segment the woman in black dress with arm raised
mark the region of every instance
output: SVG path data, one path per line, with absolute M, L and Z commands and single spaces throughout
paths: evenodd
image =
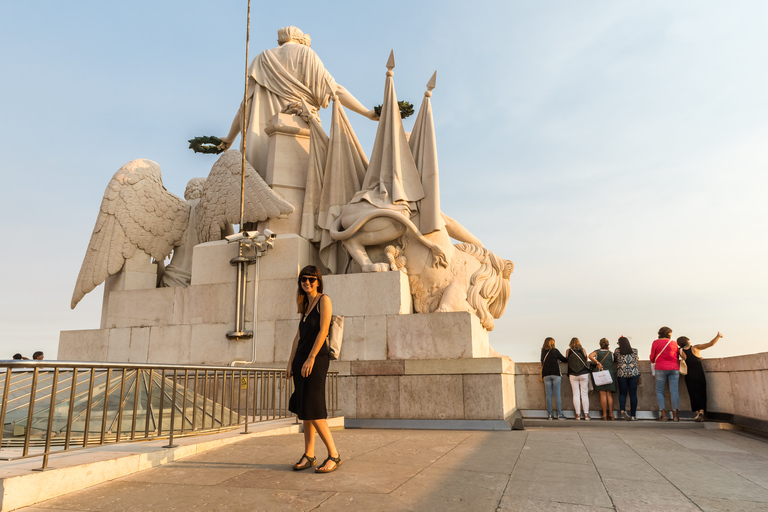
M 297 415 L 303 422 L 305 451 L 300 460 L 292 466 L 294 470 L 302 470 L 315 466 L 315 431 L 320 437 L 328 450 L 328 457 L 315 471 L 319 473 L 332 472 L 341 465 L 341 460 L 327 423 L 327 413 L 325 399 L 325 381 L 330 362 L 326 339 L 328 335 L 332 313 L 332 304 L 330 298 L 323 294 L 322 274 L 315 266 L 307 266 L 300 271 L 297 295 L 298 311 L 301 315 L 298 331 L 294 339 L 286 372 L 287 379 L 293 376 L 295 390 L 289 403 L 289 410 Z
M 707 386 L 705 373 L 704 373 L 700 351 L 711 347 L 716 344 L 719 339 L 723 337 L 719 331 L 714 339 L 705 344 L 691 346 L 689 338 L 682 336 L 677 339 L 678 346 L 682 349 L 685 354 L 688 371 L 685 377 L 686 386 L 689 394 L 692 411 L 696 413 L 695 421 L 704 421 L 704 417 L 707 406 Z

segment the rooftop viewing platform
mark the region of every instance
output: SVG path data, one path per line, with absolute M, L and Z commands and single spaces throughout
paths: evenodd
M 710 511 L 762 511 L 768 507 L 768 443 L 765 439 L 730 430 L 661 428 L 639 429 L 586 428 L 569 419 L 573 428 L 535 428 L 508 432 L 379 430 L 355 429 L 334 432 L 344 465 L 331 475 L 292 471 L 290 464 L 300 457 L 301 433 L 258 437 L 241 436 L 242 440 L 38 504 L 19 510 L 29 512 L 82 511 L 184 511 L 188 510 L 257 511 L 349 510 L 378 512 L 407 511 L 463 511 L 482 512 L 543 510 L 584 511 L 647 511 L 651 510 Z

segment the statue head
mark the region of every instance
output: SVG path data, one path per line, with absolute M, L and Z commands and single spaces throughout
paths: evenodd
M 199 199 L 201 197 L 204 183 L 205 183 L 205 178 L 192 178 L 187 184 L 184 195 L 185 200 Z
M 311 47 L 311 38 L 309 34 L 304 34 L 298 27 L 292 26 L 284 27 L 278 30 L 278 39 L 277 41 L 280 46 L 288 42 L 292 42 L 302 44 Z

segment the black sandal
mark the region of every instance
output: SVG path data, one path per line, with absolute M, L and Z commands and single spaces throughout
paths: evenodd
M 340 455 L 337 457 L 332 457 L 329 455 L 325 460 L 322 465 L 316 468 L 315 471 L 317 473 L 329 473 L 335 471 L 342 464 Z M 332 469 L 328 470 L 323 469 L 329 461 L 334 461 L 335 465 Z
M 304 453 L 299 461 L 293 465 L 293 470 L 296 471 L 307 469 L 314 466 L 316 461 L 316 457 L 310 457 Z M 302 465 L 301 463 L 305 459 L 308 461 Z

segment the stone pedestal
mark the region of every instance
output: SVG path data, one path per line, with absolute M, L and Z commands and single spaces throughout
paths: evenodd
M 157 285 L 157 264 L 152 262 L 151 257 L 142 251 L 138 251 L 130 258 L 126 259 L 122 271 L 107 278 L 105 282 L 102 310 L 101 327 L 102 329 L 106 327 L 108 306 L 110 293 L 114 291 L 129 290 L 154 289 Z
M 258 230 L 263 231 L 266 227 L 277 233 L 289 233 L 300 234 L 309 152 L 309 128 L 306 122 L 298 116 L 287 114 L 277 114 L 268 124 L 265 130 L 269 137 L 269 150 L 266 170 L 263 176 L 267 184 L 295 207 L 294 212 L 284 219 L 272 219 L 258 224 Z
M 332 363 L 331 369 L 340 371 L 339 406 L 346 418 L 360 421 L 367 420 L 453 420 L 456 429 L 467 422 L 508 422 L 516 410 L 514 379 L 514 365 L 510 359 L 505 357 L 490 358 L 364 361 L 342 362 Z
M 262 176 L 273 189 L 294 205 L 295 211 L 286 218 L 258 223 L 257 230 L 270 229 L 279 234 L 272 249 L 247 268 L 245 329 L 254 331 L 253 339 L 230 340 L 225 335 L 235 327 L 236 269 L 229 261 L 238 254 L 238 246 L 225 241 L 202 244 L 194 248 L 189 288 L 156 288 L 156 268 L 143 253 L 127 261 L 122 271 L 106 281 L 101 329 L 81 331 L 62 331 L 57 359 L 66 360 L 224 365 L 237 361 L 253 361 L 253 366 L 285 368 L 300 319 L 296 311 L 297 276 L 301 268 L 311 264 L 322 268 L 315 247 L 300 236 L 309 148 L 309 128 L 298 116 L 279 114 L 268 124 L 269 156 Z M 324 290 L 333 300 L 334 314 L 345 316 L 344 340 L 340 358 L 332 367 L 340 372 L 340 398 L 345 416 L 359 420 L 505 421 L 515 409 L 511 360 L 491 357 L 487 334 L 476 316 L 468 312 L 414 314 L 408 277 L 402 272 L 365 273 L 324 276 Z

